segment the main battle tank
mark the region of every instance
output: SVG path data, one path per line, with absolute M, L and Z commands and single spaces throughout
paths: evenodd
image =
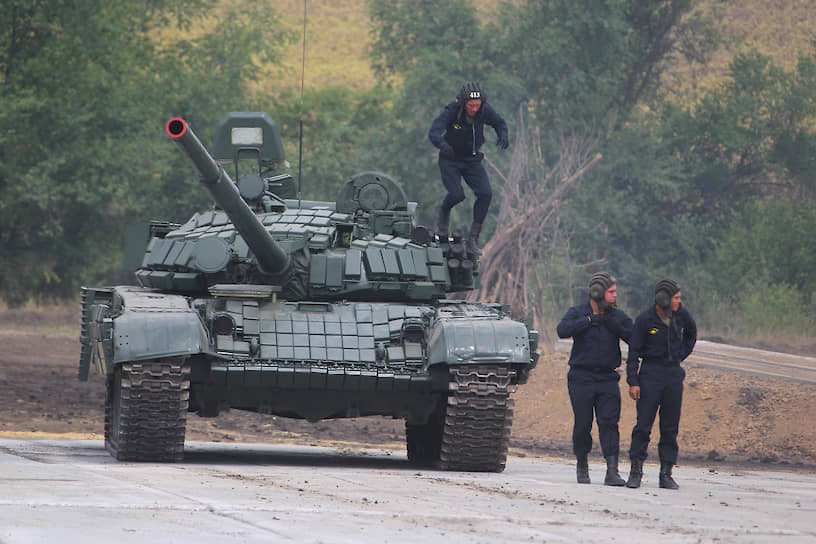
M 187 414 L 214 417 L 231 408 L 312 421 L 376 415 L 405 419 L 408 458 L 413 464 L 452 470 L 501 471 L 505 467 L 516 386 L 525 382 L 538 357 L 538 333 L 510 317 L 504 306 L 445 299 L 446 294 L 475 288 L 480 263 L 465 253 L 460 239 L 439 240 L 415 221 L 415 208 L 396 181 L 380 172 L 363 172 L 346 181 L 335 201 L 300 201 L 291 175 L 271 173 L 286 158 L 274 120 L 262 113 L 230 113 L 215 134 L 214 159 L 182 118 L 169 119 L 165 131 L 191 161 L 202 185 L 215 201 L 214 209 L 197 213 L 183 225 L 154 221 L 142 232 L 130 232 L 126 251 L 138 250 L 137 286 L 83 287 L 79 380 L 87 380 L 92 364 L 106 377 L 105 446 L 117 460 L 174 461 L 182 460 Z M 222 162 L 235 168 L 237 183 L 233 182 Z

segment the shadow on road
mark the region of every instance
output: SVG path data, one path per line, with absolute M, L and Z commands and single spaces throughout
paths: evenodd
M 244 464 L 255 465 L 331 467 L 346 468 L 365 468 L 399 470 L 417 470 L 402 453 L 396 454 L 388 450 L 312 447 L 281 445 L 259 445 L 244 444 L 239 447 L 214 443 L 197 443 L 185 447 L 184 459 L 181 464 L 237 465 Z
M 175 463 L 117 461 L 105 450 L 103 441 L 89 440 L 34 440 L 0 439 L 0 452 L 40 463 L 51 464 L 65 463 L 69 458 L 72 463 L 85 465 L 112 464 L 123 466 L 130 464 L 146 465 L 159 464 L 170 466 L 198 465 L 236 465 L 349 468 L 378 469 L 413 471 L 435 469 L 415 466 L 409 463 L 403 451 L 395 452 L 389 449 L 313 446 L 303 446 L 287 444 L 229 444 L 210 442 L 186 442 L 183 461 Z

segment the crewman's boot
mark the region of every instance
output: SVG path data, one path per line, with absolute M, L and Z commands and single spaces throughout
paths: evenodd
M 450 209 L 445 209 L 444 207 L 440 206 L 438 213 L 437 220 L 437 234 L 440 240 L 447 242 L 449 235 Z
M 577 457 L 577 465 L 576 469 L 577 481 L 580 484 L 591 484 L 590 480 L 587 456 Z
M 672 477 L 672 470 L 673 464 L 667 462 L 661 461 L 661 465 L 659 477 L 659 488 L 678 490 L 679 486 Z
M 629 488 L 639 488 L 641 484 L 642 476 L 642 460 L 633 458 L 629 460 L 631 464 L 630 469 L 630 473 L 627 481 L 625 485 Z
M 474 256 L 482 256 L 482 251 L 479 246 L 478 240 L 482 226 L 482 224 L 474 222 L 471 227 L 469 235 L 465 243 L 465 248 L 467 253 Z
M 617 455 L 606 456 L 607 468 L 604 484 L 608 486 L 624 486 L 626 482 L 620 477 L 618 470 L 618 463 L 619 459 Z

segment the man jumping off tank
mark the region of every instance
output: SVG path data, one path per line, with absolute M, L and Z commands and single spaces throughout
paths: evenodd
M 439 166 L 443 183 L 447 193 L 440 207 L 437 222 L 437 233 L 441 241 L 447 241 L 451 208 L 466 198 L 461 183 L 462 177 L 477 197 L 474 204 L 472 225 L 465 243 L 465 249 L 470 255 L 480 256 L 482 252 L 478 240 L 492 197 L 492 191 L 487 174 L 482 163 L 484 155 L 480 150 L 484 142 L 484 124 L 492 126 L 498 138 L 497 145 L 502 149 L 507 149 L 509 145 L 507 125 L 501 116 L 488 104 L 486 95 L 477 82 L 469 82 L 462 86 L 454 102 L 449 103 L 432 123 L 428 136 L 433 145 L 439 148 Z

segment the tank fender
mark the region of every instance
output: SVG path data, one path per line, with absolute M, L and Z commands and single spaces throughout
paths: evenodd
M 469 364 L 522 364 L 526 365 L 530 363 L 530 349 L 527 328 L 523 323 L 506 318 L 501 319 L 489 318 L 452 318 L 437 320 L 432 326 L 429 337 L 429 366 L 440 364 L 456 365 Z
M 210 342 L 205 328 L 197 312 L 190 307 L 190 299 L 181 295 L 165 294 L 156 291 L 134 288 L 116 288 L 116 295 L 122 299 L 121 313 L 113 320 L 112 340 L 113 352 L 113 363 L 189 355 L 210 351 Z

